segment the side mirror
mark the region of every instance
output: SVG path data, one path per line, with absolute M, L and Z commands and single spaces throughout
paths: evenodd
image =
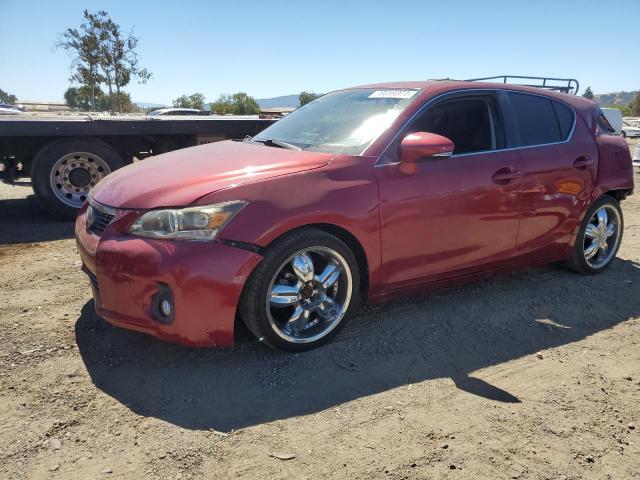
M 416 132 L 408 135 L 402 140 L 400 147 L 400 159 L 402 163 L 414 163 L 422 159 L 431 157 L 440 158 L 445 158 L 451 156 L 455 148 L 454 143 L 449 139 L 443 136 L 432 133 L 424 132 Z

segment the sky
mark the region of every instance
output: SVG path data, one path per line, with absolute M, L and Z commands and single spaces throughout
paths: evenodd
M 589 84 L 595 93 L 640 89 L 640 65 L 637 52 L 640 0 L 609 1 L 573 0 L 501 1 L 430 0 L 383 2 L 347 0 L 300 1 L 183 1 L 0 0 L 0 88 L 24 100 L 60 101 L 69 85 L 71 59 L 66 52 L 52 49 L 58 34 L 83 22 L 82 10 L 106 10 L 124 30 L 132 29 L 141 38 L 138 51 L 142 65 L 154 74 L 144 86 L 134 82 L 125 88 L 135 101 L 168 104 L 180 95 L 201 92 L 212 102 L 222 93 L 244 91 L 258 99 L 309 91 L 324 92 L 355 85 L 386 81 L 450 78 L 462 79 L 507 74 L 578 78 L 583 90 Z

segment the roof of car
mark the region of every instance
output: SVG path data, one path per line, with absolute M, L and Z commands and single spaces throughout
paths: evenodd
M 575 107 L 590 108 L 597 105 L 597 103 L 579 96 L 559 92 L 541 88 L 505 83 L 476 82 L 455 80 L 426 80 L 422 81 L 414 81 L 388 82 L 362 85 L 348 88 L 351 89 L 368 88 L 377 89 L 417 89 L 426 94 L 433 93 L 443 93 L 449 91 L 461 89 L 501 89 L 519 91 L 552 97 L 566 102 Z

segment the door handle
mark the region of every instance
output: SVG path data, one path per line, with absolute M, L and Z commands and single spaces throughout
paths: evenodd
M 504 168 L 500 169 L 493 174 L 491 178 L 494 183 L 501 185 L 505 185 L 511 182 L 511 181 L 520 179 L 521 175 L 520 171 L 511 169 L 509 166 Z
M 574 168 L 579 169 L 585 169 L 589 166 L 593 165 L 594 161 L 592 157 L 588 155 L 584 155 L 579 157 L 574 161 L 573 166 Z

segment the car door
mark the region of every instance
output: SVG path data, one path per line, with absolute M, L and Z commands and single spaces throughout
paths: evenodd
M 479 271 L 513 259 L 515 253 L 521 192 L 520 159 L 516 151 L 506 150 L 503 118 L 496 94 L 490 91 L 482 93 L 463 93 L 446 96 L 443 100 L 430 103 L 401 133 L 382 158 L 375 171 L 379 182 L 383 282 L 391 289 L 442 279 L 473 271 Z M 425 131 L 442 135 L 452 140 L 457 146 L 450 158 L 425 159 L 412 165 L 414 171 L 408 171 L 400 161 L 399 144 L 407 133 Z
M 579 221 L 579 215 L 583 211 L 595 184 L 598 155 L 597 146 L 586 125 L 567 104 L 545 96 L 518 92 L 509 92 L 508 97 L 518 136 L 518 150 L 521 156 L 523 179 L 521 217 L 518 236 L 517 255 L 522 258 L 551 256 L 562 254 L 566 248 Z

